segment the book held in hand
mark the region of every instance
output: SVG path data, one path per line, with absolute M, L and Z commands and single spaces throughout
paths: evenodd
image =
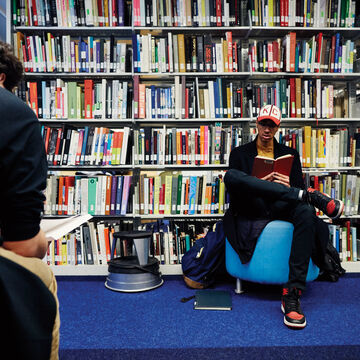
M 197 290 L 195 294 L 194 309 L 199 310 L 232 310 L 232 301 L 231 296 L 229 291 L 221 290 Z
M 287 176 L 289 176 L 291 171 L 294 155 L 288 154 L 274 159 L 262 156 L 257 156 L 255 157 L 252 171 L 252 175 L 258 178 L 262 178 L 269 174 L 273 172 L 277 172 Z
M 68 218 L 52 219 L 42 219 L 40 223 L 40 227 L 44 232 L 46 237 L 58 239 L 75 229 L 93 217 L 89 214 L 83 214 L 79 215 L 72 216 Z

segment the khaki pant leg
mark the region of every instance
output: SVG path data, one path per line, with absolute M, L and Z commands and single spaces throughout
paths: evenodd
M 52 334 L 52 340 L 51 353 L 50 360 L 58 360 L 59 342 L 59 333 L 60 325 L 59 308 L 59 304 L 57 296 L 57 283 L 54 275 L 50 267 L 41 260 L 37 258 L 28 257 L 24 257 L 16 254 L 15 253 L 0 247 L 0 255 L 22 266 L 36 275 L 40 278 L 50 291 L 53 295 L 55 299 L 57 308 L 55 321 Z

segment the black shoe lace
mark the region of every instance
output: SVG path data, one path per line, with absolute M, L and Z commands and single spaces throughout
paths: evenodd
M 293 311 L 299 313 L 301 313 L 300 303 L 298 299 L 288 297 L 286 300 L 286 307 L 287 312 L 291 312 Z

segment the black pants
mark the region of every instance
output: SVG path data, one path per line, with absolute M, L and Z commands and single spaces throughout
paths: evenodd
M 310 257 L 321 269 L 326 247 L 329 240 L 329 232 L 327 224 L 316 216 L 314 208 L 306 202 L 299 200 L 299 189 L 295 188 L 289 188 L 283 185 L 261 180 L 237 170 L 232 169 L 227 172 L 224 180 L 227 188 L 230 193 L 232 202 L 239 203 L 247 203 L 247 208 L 252 217 L 266 217 L 272 220 L 276 219 L 290 221 L 294 226 L 293 238 L 289 262 L 289 278 L 288 283 L 284 286 L 295 287 L 304 290 L 306 285 L 306 279 Z
M 295 287 L 304 290 L 306 285 L 306 279 L 310 256 L 316 265 L 322 268 L 327 243 L 329 240 L 329 234 L 328 225 L 321 219 L 317 217 L 314 208 L 310 205 L 300 201 L 284 214 L 273 214 L 274 218 L 289 221 L 294 225 L 293 240 L 289 260 L 289 279 L 286 286 L 291 287 Z

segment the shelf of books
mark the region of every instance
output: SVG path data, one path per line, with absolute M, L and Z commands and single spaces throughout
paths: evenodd
M 15 53 L 24 64 L 25 79 L 16 92 L 37 114 L 46 148 L 49 170 L 45 216 L 57 218 L 80 213 L 91 213 L 93 220 L 52 244 L 45 260 L 53 267 L 56 275 L 106 275 L 113 232 L 135 229 L 151 229 L 155 231 L 150 251 L 160 260 L 162 274 L 181 274 L 181 256 L 221 218 L 228 205 L 223 179 L 231 149 L 255 137 L 255 120 L 262 105 L 274 103 L 282 110 L 282 127 L 278 133 L 278 141 L 299 150 L 306 183 L 345 201 L 345 213 L 338 225 L 332 225 L 332 241 L 339 251 L 345 268 L 351 271 L 360 271 L 358 259 L 360 166 L 360 7 L 359 1 L 295 0 L 244 0 L 196 0 L 178 1 L 160 0 L 74 1 L 72 7 L 67 0 L 62 5 L 46 0 L 8 1 L 7 39 L 13 44 Z M 133 249 L 124 245 L 116 249 L 117 256 L 129 254 Z

